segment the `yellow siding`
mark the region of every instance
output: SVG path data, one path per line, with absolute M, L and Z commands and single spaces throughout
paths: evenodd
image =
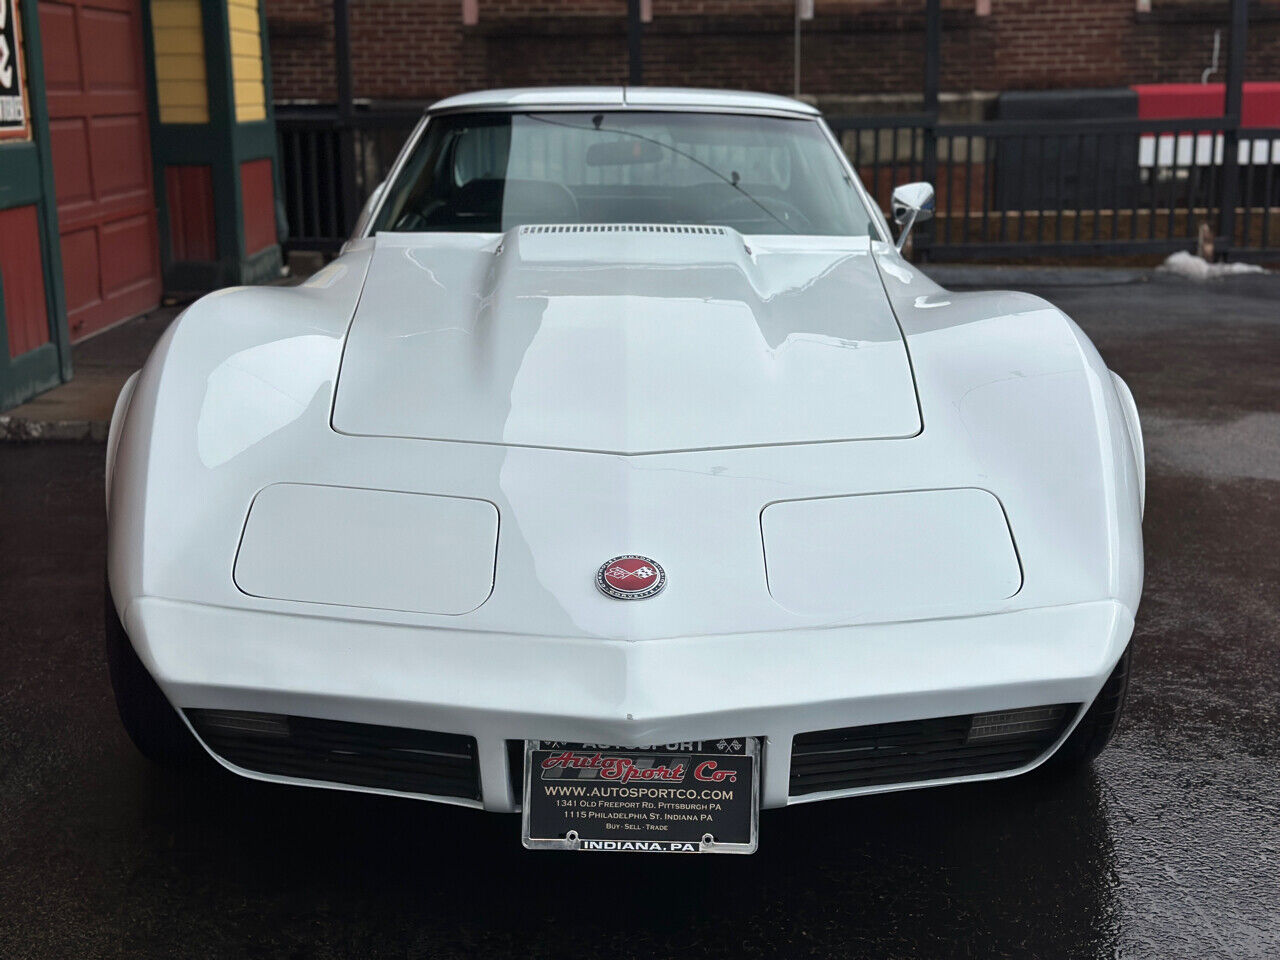
M 173 80 L 167 82 L 168 92 L 165 102 L 162 106 L 162 122 L 176 122 L 167 119 L 166 109 L 172 107 L 181 107 L 189 116 L 191 111 L 200 111 L 204 118 L 193 122 L 208 123 L 207 92 L 205 80 Z
M 235 116 L 237 123 L 266 119 L 262 48 L 258 0 L 226 0 L 230 30 L 230 44 L 235 104 Z
M 233 73 L 237 82 L 244 81 L 257 81 L 260 85 L 263 78 L 263 68 L 261 59 L 236 56 L 233 63 Z
M 164 109 L 162 122 L 174 124 L 199 124 L 208 122 L 208 115 L 207 106 L 203 105 L 197 106 L 187 106 L 171 105 Z
M 204 84 L 205 76 L 204 64 L 200 59 L 184 54 L 171 54 L 156 55 L 155 63 L 157 82 L 172 81 L 197 81 Z
M 207 81 L 200 0 L 151 0 L 151 7 L 160 123 L 205 123 L 209 122 Z
M 152 0 L 152 22 L 155 27 L 184 27 L 193 28 L 198 32 L 202 26 L 202 18 L 199 0 Z
M 228 6 L 228 17 L 231 30 L 252 33 L 257 33 L 259 29 L 259 19 L 257 7 L 250 5 L 242 5 L 231 2 Z

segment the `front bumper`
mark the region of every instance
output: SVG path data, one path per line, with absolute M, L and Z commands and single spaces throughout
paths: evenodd
M 793 736 L 812 731 L 1093 700 L 1130 640 L 1133 615 L 1119 602 L 1102 601 L 966 618 L 766 633 L 634 641 L 564 639 L 355 622 L 140 598 L 129 604 L 123 620 L 140 658 L 176 707 L 287 714 L 467 735 L 477 740 L 481 801 L 428 797 L 498 811 L 516 810 L 506 742 L 529 739 L 629 744 L 755 736 L 764 737 L 762 806 L 922 786 L 902 783 L 790 796 L 788 779 Z M 928 781 L 928 785 L 1017 774 L 1037 765 L 1048 753 L 1014 770 Z M 236 772 L 259 779 L 345 788 L 341 785 L 245 771 L 218 759 Z M 372 792 L 401 793 L 365 787 L 344 787 Z

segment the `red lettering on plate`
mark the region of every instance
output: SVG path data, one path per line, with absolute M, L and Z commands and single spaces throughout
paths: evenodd
M 725 781 L 736 782 L 736 771 L 730 770 L 717 770 L 717 761 L 709 760 L 701 763 L 693 770 L 694 779 L 705 782 L 721 782 Z
M 564 751 L 544 758 L 540 765 L 542 769 L 564 768 L 569 769 L 596 769 L 602 779 L 627 783 L 633 780 L 651 780 L 682 781 L 685 773 L 685 764 L 677 764 L 670 767 L 663 765 L 644 768 L 636 766 L 630 757 L 609 756 L 598 753 L 589 755 L 576 753 L 572 751 Z

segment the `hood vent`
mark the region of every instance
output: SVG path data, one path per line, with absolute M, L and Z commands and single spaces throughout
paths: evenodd
M 520 228 L 521 235 L 607 233 L 649 233 L 672 234 L 725 235 L 725 228 L 712 226 L 644 224 L 559 224 L 555 225 L 527 225 Z

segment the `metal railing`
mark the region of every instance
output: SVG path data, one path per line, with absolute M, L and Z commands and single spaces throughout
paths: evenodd
M 1280 129 L 1240 129 L 1220 118 L 1148 121 L 1136 120 L 998 121 L 931 126 L 927 117 L 832 118 L 828 120 L 870 192 L 885 210 L 894 185 L 913 179 L 932 179 L 936 190 L 936 216 L 913 236 L 915 253 L 936 259 L 958 259 L 1157 254 L 1194 248 L 1205 224 L 1218 250 L 1238 259 L 1280 257 Z
M 402 145 L 422 114 L 418 111 L 357 112 L 345 124 L 332 109 L 278 108 L 275 113 L 288 235 L 284 245 L 287 250 L 303 250 L 335 253 L 347 237 L 367 196 L 387 174 Z
M 1150 254 L 1193 248 L 1205 223 L 1219 251 L 1237 259 L 1280 258 L 1280 129 L 1243 129 L 1223 118 L 1148 121 L 1138 120 L 996 121 L 939 125 L 927 113 L 900 116 L 830 117 L 828 121 L 873 197 L 886 210 L 894 185 L 914 180 L 933 180 L 937 193 L 937 215 L 912 236 L 916 255 L 936 260 Z M 344 124 L 332 110 L 280 109 L 276 114 L 291 249 L 335 252 L 346 237 L 366 196 L 386 173 L 419 114 L 406 111 L 357 112 Z

